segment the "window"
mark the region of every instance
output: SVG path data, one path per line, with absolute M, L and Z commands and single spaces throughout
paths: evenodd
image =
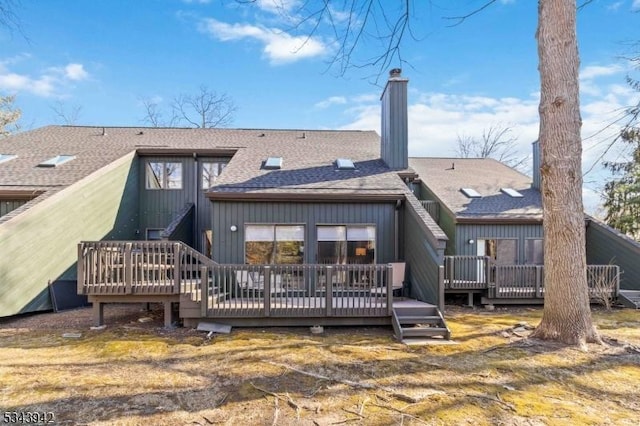
M 202 162 L 202 189 L 206 190 L 212 187 L 226 165 L 226 163 L 218 162 Z
M 522 198 L 523 196 L 521 193 L 512 188 L 501 188 L 501 192 L 502 192 L 508 195 L 513 198 Z
M 347 158 L 338 158 L 336 161 L 336 165 L 339 170 L 351 170 L 355 169 L 355 166 L 352 160 Z
M 376 230 L 375 226 L 367 225 L 352 225 L 348 226 L 317 226 L 318 252 L 318 263 L 327 264 L 371 264 L 375 263 L 375 238 Z
M 304 241 L 305 229 L 304 225 L 247 225 L 245 228 L 245 261 L 249 264 L 302 264 L 304 259 Z
M 0 163 L 7 162 L 16 158 L 17 158 L 17 155 L 9 154 L 0 154 Z
M 59 155 L 38 164 L 39 167 L 56 167 L 60 165 L 75 159 L 75 156 L 69 155 Z
M 461 188 L 460 190 L 466 197 L 471 198 L 481 198 L 481 194 L 472 188 Z
M 283 161 L 282 157 L 268 157 L 264 164 L 263 168 L 266 169 L 270 169 L 274 170 L 281 169 Z
M 543 240 L 541 239 L 526 239 L 525 242 L 525 264 L 535 264 L 540 265 L 544 263 Z
M 207 230 L 203 231 L 203 239 L 202 250 L 207 256 L 211 258 L 212 256 L 212 252 L 213 234 L 212 230 Z
M 480 239 L 478 242 L 478 255 L 487 256 L 493 259 L 497 265 L 512 265 L 517 264 L 517 239 Z
M 162 232 L 165 230 L 161 228 L 150 228 L 146 230 L 146 240 L 153 241 L 162 240 Z
M 182 163 L 176 162 L 148 162 L 146 169 L 146 189 L 182 189 Z

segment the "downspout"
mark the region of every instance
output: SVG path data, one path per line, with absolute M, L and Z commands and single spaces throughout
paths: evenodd
M 200 193 L 199 188 L 199 182 L 198 178 L 199 174 L 199 170 L 197 154 L 193 152 L 194 166 L 194 212 L 193 237 L 193 241 L 196 249 L 201 252 L 202 248 L 201 245 L 201 241 L 198 240 L 199 234 L 199 197 Z

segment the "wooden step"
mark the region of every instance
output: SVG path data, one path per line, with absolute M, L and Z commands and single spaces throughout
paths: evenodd
M 410 306 L 406 307 L 402 306 L 394 306 L 393 308 L 396 313 L 398 317 L 423 316 L 431 316 L 440 315 L 437 307 L 426 306 L 424 307 L 414 307 Z
M 449 332 L 447 328 L 441 327 L 418 327 L 406 328 L 404 327 L 401 329 L 402 333 L 402 338 L 404 339 L 408 337 L 421 337 L 446 336 Z
M 441 322 L 441 318 L 439 315 L 435 315 L 423 316 L 425 315 L 417 316 L 406 316 L 402 315 L 397 317 L 400 324 L 432 324 Z

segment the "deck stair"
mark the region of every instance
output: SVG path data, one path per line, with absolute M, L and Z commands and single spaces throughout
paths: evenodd
M 426 340 L 449 340 L 451 334 L 442 314 L 438 308 L 434 306 L 398 306 L 394 305 L 392 319 L 394 331 L 397 339 L 402 342 L 408 344 L 415 343 Z
M 619 290 L 618 301 L 625 306 L 631 308 L 636 309 L 640 309 L 640 291 L 634 290 Z

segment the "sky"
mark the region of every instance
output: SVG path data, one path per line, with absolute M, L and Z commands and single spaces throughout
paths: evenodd
M 515 143 L 516 155 L 530 163 L 531 142 L 537 139 L 539 88 L 536 39 L 537 2 L 533 0 L 500 0 L 462 21 L 449 18 L 467 15 L 484 4 L 485 0 L 437 0 L 412 2 L 412 21 L 400 47 L 400 57 L 378 66 L 366 65 L 383 52 L 387 42 L 373 37 L 374 24 L 383 29 L 383 11 L 376 8 L 346 70 L 334 61 L 340 45 L 325 14 L 316 27 L 308 12 L 300 10 L 303 0 L 92 0 L 16 0 L 14 4 L 20 27 L 14 30 L 0 29 L 0 95 L 16 95 L 16 105 L 22 110 L 21 129 L 26 130 L 52 124 L 112 126 L 146 126 L 144 100 L 154 103 L 167 120 L 172 100 L 182 94 L 196 94 L 202 86 L 231 98 L 236 108 L 231 128 L 337 129 L 380 130 L 380 96 L 389 69 L 399 67 L 409 80 L 409 152 L 411 156 L 455 157 L 458 138 L 480 138 L 489 128 L 507 128 Z M 626 154 L 620 144 L 606 149 L 619 130 L 619 123 L 625 108 L 638 102 L 638 95 L 625 82 L 626 75 L 638 76 L 626 58 L 638 53 L 640 37 L 640 0 L 592 0 L 578 11 L 578 35 L 581 63 L 580 72 L 585 209 L 599 215 L 600 191 L 608 175 L 603 169 L 601 160 L 620 160 Z M 330 2 L 332 20 L 339 30 L 348 19 L 343 0 Z M 400 2 L 381 0 L 386 18 L 393 17 Z

